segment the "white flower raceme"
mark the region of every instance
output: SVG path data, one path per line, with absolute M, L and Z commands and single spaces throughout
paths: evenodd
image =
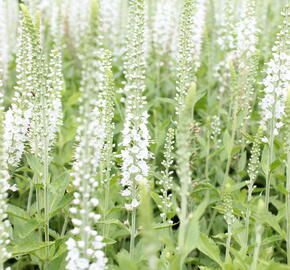
M 154 17 L 153 28 L 153 44 L 155 52 L 161 56 L 166 55 L 170 55 L 173 59 L 177 54 L 178 19 L 180 12 L 178 4 L 178 1 L 172 0 L 160 0 L 162 1 L 157 1 L 156 6 L 156 12 Z
M 129 19 L 127 43 L 127 48 L 125 63 L 125 75 L 127 82 L 125 87 L 126 101 L 125 123 L 122 133 L 123 137 L 121 155 L 123 161 L 122 168 L 122 173 L 121 184 L 123 188 L 122 194 L 129 202 L 124 206 L 129 210 L 133 210 L 139 205 L 138 186 L 140 182 L 146 185 L 148 181 L 148 174 L 149 170 L 148 159 L 152 156 L 148 150 L 150 137 L 147 125 L 148 123 L 148 113 L 144 111 L 145 99 L 142 94 L 145 89 L 145 59 L 144 36 L 144 0 L 129 0 Z
M 61 55 L 56 49 L 50 52 L 50 62 L 47 68 L 45 65 L 42 70 L 39 70 L 39 74 L 43 80 L 42 84 L 39 85 L 39 89 L 35 91 L 34 103 L 28 135 L 28 138 L 32 153 L 36 154 L 39 158 L 43 158 L 46 153 L 50 152 L 51 148 L 55 144 L 56 135 L 62 122 L 62 115 L 61 92 L 63 88 L 62 63 Z M 47 61 L 43 60 L 44 64 Z
M 233 62 L 234 54 L 233 52 L 236 47 L 236 42 L 235 29 L 236 23 L 234 17 L 234 1 L 230 0 L 226 0 L 225 5 L 221 5 L 222 9 L 221 11 L 216 13 L 217 29 L 217 39 L 216 41 L 219 48 L 223 53 L 224 57 L 214 68 L 215 71 L 214 76 L 218 80 L 219 84 L 219 91 L 221 96 L 229 87 L 229 82 L 231 74 L 230 73 L 230 66 L 229 64 L 232 60 Z M 217 5 L 221 4 L 219 1 Z M 220 99 L 220 96 L 217 97 Z
M 255 10 L 256 6 L 255 5 L 255 1 L 251 0 L 247 0 L 242 2 L 243 3 L 240 17 L 236 27 L 236 47 L 235 52 L 236 56 L 239 60 L 243 60 L 243 57 L 248 58 L 256 54 L 257 53 L 257 49 L 258 35 L 259 31 L 257 25 L 256 15 Z M 240 63 L 238 64 L 242 65 L 245 63 Z
M 175 130 L 169 127 L 165 141 L 164 149 L 165 149 L 164 155 L 164 159 L 162 162 L 164 169 L 161 173 L 161 177 L 158 183 L 160 186 L 161 195 L 160 196 L 161 200 L 161 204 L 159 205 L 158 206 L 161 211 L 161 216 L 165 222 L 166 218 L 167 220 L 167 215 L 170 210 L 172 206 L 172 196 L 173 180 L 171 168 L 172 165 L 174 160 L 173 156 L 174 144 L 174 134 Z
M 193 43 L 192 52 L 194 68 L 193 72 L 197 72 L 200 66 L 200 59 L 203 41 L 203 37 L 205 26 L 206 18 L 207 4 L 207 0 L 196 0 L 195 13 L 193 18 L 191 43 Z
M 70 40 L 70 44 L 75 50 L 78 57 L 81 57 L 79 52 L 81 48 L 84 38 L 88 28 L 89 24 L 91 1 L 89 0 L 73 0 L 75 1 L 68 0 L 64 0 L 62 4 L 62 9 L 63 9 L 62 13 L 65 17 L 66 27 L 66 31 L 68 36 Z
M 35 77 L 36 67 L 35 65 L 36 51 L 33 45 L 33 25 L 30 18 L 27 14 L 23 14 L 19 30 L 17 54 L 16 59 L 16 74 L 17 83 L 15 88 L 15 92 L 10 109 L 6 112 L 4 125 L 5 129 L 4 137 L 7 145 L 8 161 L 9 166 L 17 166 L 22 156 L 24 149 L 24 144 L 27 140 L 27 135 L 32 114 L 34 86 L 36 81 Z
M 258 38 L 259 30 L 257 26 L 256 11 L 256 5 L 255 1 L 251 0 L 247 0 L 243 2 L 243 3 L 240 17 L 236 27 L 236 47 L 234 52 L 235 56 L 235 64 L 237 69 L 238 77 L 238 90 L 237 97 L 239 100 L 239 106 L 244 115 L 244 119 L 248 119 L 250 115 L 254 99 L 254 84 L 256 79 L 257 71 L 258 66 L 256 58 L 258 52 L 257 48 L 258 42 Z
M 261 125 L 265 128 L 271 133 L 275 136 L 278 135 L 278 132 L 282 125 L 284 115 L 285 103 L 287 95 L 287 91 L 289 87 L 290 79 L 290 47 L 289 24 L 289 15 L 290 17 L 289 9 L 286 9 L 285 13 L 283 13 L 284 19 L 283 24 L 280 31 L 277 35 L 277 39 L 273 48 L 272 49 L 272 58 L 267 65 L 266 72 L 266 76 L 263 82 L 264 86 L 264 96 L 260 102 L 261 114 Z
M 177 106 L 176 113 L 179 114 L 182 109 L 184 105 L 184 100 L 190 87 L 191 83 L 195 81 L 195 71 L 194 54 L 193 56 L 194 48 L 194 43 L 191 41 L 194 36 L 194 31 L 193 27 L 194 23 L 195 5 L 195 1 L 189 0 L 185 0 L 183 6 L 181 17 L 179 34 L 178 57 L 177 72 L 176 95 L 175 100 L 176 98 Z
M 8 253 L 6 246 L 10 243 L 9 234 L 10 224 L 8 220 L 8 216 L 6 213 L 7 206 L 6 202 L 7 198 L 7 192 L 10 187 L 8 182 L 9 178 L 8 164 L 7 145 L 5 141 L 4 134 L 4 116 L 3 99 L 3 95 L 2 93 L 4 73 L 0 67 L 0 192 L 0 250 L 0 268 L 3 269 L 3 265 L 6 260 L 12 255 Z
M 76 139 L 78 143 L 76 150 L 75 159 L 72 175 L 73 179 L 73 184 L 77 191 L 74 194 L 73 206 L 70 209 L 74 229 L 70 232 L 80 240 L 76 241 L 71 237 L 67 242 L 68 253 L 66 269 L 71 270 L 99 270 L 106 269 L 107 259 L 102 249 L 105 245 L 102 238 L 95 229 L 95 225 L 101 217 L 96 211 L 99 202 L 98 198 L 98 189 L 102 183 L 98 181 L 100 166 L 102 162 L 107 161 L 112 141 L 112 128 L 113 108 L 112 99 L 113 91 L 111 65 L 111 53 L 100 47 L 98 32 L 97 25 L 99 20 L 97 6 L 93 5 L 91 11 L 91 23 L 87 38 L 86 48 L 84 56 L 81 85 L 81 101 L 79 123 Z
M 104 246 L 103 237 L 98 234 L 94 227 L 100 218 L 100 215 L 95 213 L 98 202 L 96 189 L 99 184 L 96 178 L 98 166 L 100 161 L 101 152 L 104 144 L 105 135 L 104 124 L 102 120 L 102 115 L 97 100 L 93 109 L 92 104 L 83 105 L 80 111 L 82 115 L 79 126 L 77 139 L 78 143 L 75 156 L 76 160 L 73 165 L 73 184 L 77 190 L 74 194 L 73 206 L 69 209 L 72 216 L 72 222 L 75 228 L 70 232 L 80 239 L 75 241 L 71 236 L 67 242 L 68 253 L 66 258 L 67 262 L 66 269 L 71 270 L 77 270 L 81 269 L 88 270 L 99 270 L 106 269 L 106 264 L 107 260 L 102 249 Z
M 122 0 L 113 0 L 109 1 L 105 0 L 100 0 L 100 6 L 101 28 L 101 32 L 104 37 L 104 41 L 106 45 L 112 51 L 114 56 L 118 56 L 123 55 L 124 51 L 125 39 L 126 35 L 127 15 L 127 2 Z
M 9 46 L 8 28 L 6 16 L 6 1 L 2 0 L 0 0 L 0 37 L 1 35 L 0 44 L 0 68 L 2 71 L 3 76 L 2 80 L 5 80 L 7 76 L 9 60 L 9 49 L 8 44 Z

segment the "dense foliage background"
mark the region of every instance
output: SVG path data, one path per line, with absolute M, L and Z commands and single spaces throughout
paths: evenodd
M 290 101 L 288 97 L 290 74 L 289 6 L 286 0 L 76 0 L 30 0 L 24 1 L 0 0 L 0 182 L 0 269 L 50 269 L 114 269 L 133 270 L 137 269 L 266 270 L 279 270 L 290 269 Z

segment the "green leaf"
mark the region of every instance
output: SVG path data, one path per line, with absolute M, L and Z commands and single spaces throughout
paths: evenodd
M 30 219 L 26 221 L 23 220 L 15 217 L 12 223 L 14 227 L 14 231 L 15 237 L 22 239 L 26 238 L 27 237 L 33 232 L 37 229 L 43 226 L 44 222 L 43 220 L 37 219 L 36 218 Z
M 131 261 L 130 256 L 128 252 L 124 250 L 121 251 L 121 252 L 117 254 L 117 261 L 119 265 L 120 269 L 121 270 L 138 270 L 137 264 L 132 260 Z
M 246 166 L 247 162 L 247 155 L 246 151 L 242 151 L 244 152 L 242 153 L 238 163 L 238 171 L 240 172 L 244 170 Z
M 7 214 L 17 217 L 24 220 L 29 220 L 30 218 L 29 214 L 23 209 L 14 205 L 10 204 L 8 204 L 7 209 Z
M 270 166 L 270 171 L 272 172 L 282 164 L 283 163 L 279 160 L 275 160 Z
M 36 242 L 28 241 L 30 242 L 25 242 L 12 247 L 8 250 L 12 253 L 13 256 L 29 254 L 30 253 L 54 244 L 54 242 Z
M 202 233 L 200 233 L 198 241 L 197 248 L 203 253 L 209 257 L 217 263 L 222 267 L 222 261 L 220 257 L 220 251 L 218 247 L 213 240 L 208 237 L 207 236 L 206 234 Z
M 30 167 L 33 171 L 35 173 L 39 175 L 41 175 L 42 171 L 43 171 L 43 167 L 40 161 L 35 155 L 27 153 L 25 156 Z
M 51 212 L 55 209 L 56 209 L 59 204 L 63 198 L 65 192 L 68 184 L 69 182 L 69 178 L 67 174 L 64 174 L 60 177 L 55 181 L 54 181 L 48 186 L 49 194 L 50 207 L 49 212 Z
M 50 217 L 53 217 L 54 216 L 60 211 L 69 205 L 73 199 L 73 194 L 71 193 L 67 193 L 69 194 L 65 194 L 62 199 L 59 203 L 55 208 L 51 210 L 50 215 Z
M 113 239 L 108 237 L 104 237 L 104 238 L 103 242 L 107 245 L 111 245 L 116 243 L 117 241 Z

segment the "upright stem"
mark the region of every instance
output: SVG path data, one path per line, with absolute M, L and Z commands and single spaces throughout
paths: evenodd
M 27 208 L 27 212 L 30 213 L 30 210 L 32 202 L 33 191 L 34 189 L 33 183 L 30 183 L 30 187 L 28 199 Z
M 251 211 L 248 206 L 246 212 L 245 224 L 246 228 L 245 247 L 247 247 L 249 235 L 249 227 L 250 221 Z M 252 188 L 248 191 L 248 195 L 247 202 L 249 203 L 251 201 L 252 195 Z
M 225 185 L 228 177 L 229 176 L 229 172 L 232 159 L 232 152 L 236 135 L 237 123 L 237 114 L 238 106 L 237 102 L 235 102 L 233 114 L 233 123 L 232 130 L 228 152 L 226 168 L 224 176 L 223 185 L 223 189 Z
M 287 180 L 286 187 L 287 191 L 286 200 L 286 209 L 287 227 L 287 262 L 289 266 L 290 264 L 290 154 L 288 150 L 287 157 L 287 166 L 286 170 L 287 174 Z
M 132 211 L 131 218 L 131 229 L 130 246 L 130 258 L 132 259 L 134 258 L 135 244 L 136 228 L 136 208 L 134 207 Z
M 225 261 L 228 262 L 230 258 L 230 248 L 231 244 L 232 232 L 232 225 L 230 224 L 228 224 L 227 242 L 226 243 L 226 252 Z
M 185 229 L 187 221 L 187 215 L 188 201 L 187 199 L 188 187 L 187 183 L 183 183 L 181 187 L 181 206 L 180 225 L 180 233 L 178 241 L 178 245 L 180 249 L 181 248 L 184 246 L 185 234 Z
M 265 199 L 266 209 L 268 210 L 270 199 L 270 195 L 271 177 L 271 164 L 273 163 L 274 143 L 274 128 L 275 122 L 273 118 L 275 117 L 273 117 L 270 124 L 270 133 L 269 144 L 269 148 L 267 164 L 266 184 L 266 194 Z
M 109 206 L 110 187 L 110 182 L 109 178 L 106 178 L 105 195 L 104 209 L 103 214 L 103 219 L 106 220 L 107 218 L 107 214 Z M 108 235 L 109 225 L 110 224 L 105 223 L 103 229 L 103 236 L 107 236 Z
M 61 233 L 61 236 L 62 238 L 65 234 L 67 227 L 69 219 L 68 218 L 67 214 L 65 214 L 65 218 Z
M 263 226 L 261 224 L 257 224 L 259 225 L 256 225 L 256 245 L 254 250 L 253 261 L 251 266 L 251 270 L 256 270 L 257 268 L 258 261 L 260 249 L 262 238 L 262 234 Z
M 47 138 L 45 138 L 45 144 L 44 149 L 45 147 L 44 160 L 44 179 L 43 177 L 44 185 L 44 213 L 45 225 L 44 229 L 45 241 L 47 244 L 49 241 L 49 203 L 48 192 L 49 178 L 48 169 L 49 171 L 48 165 L 49 167 L 48 156 L 48 145 Z M 46 247 L 46 258 L 44 270 L 48 268 L 49 248 L 50 247 Z
M 210 146 L 210 133 L 208 130 L 207 135 L 206 151 L 206 157 L 205 172 L 205 176 L 208 181 L 209 179 L 209 162 Z

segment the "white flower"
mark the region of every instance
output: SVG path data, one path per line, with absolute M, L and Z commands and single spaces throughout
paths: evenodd
M 139 195 L 137 186 L 140 182 L 135 182 L 136 176 L 146 185 L 148 181 L 148 173 L 149 167 L 147 163 L 151 155 L 148 150 L 150 137 L 148 129 L 148 113 L 144 109 L 146 102 L 143 92 L 145 89 L 145 53 L 144 30 L 145 24 L 144 5 L 143 0 L 139 3 L 132 1 L 129 11 L 128 35 L 125 59 L 125 76 L 127 81 L 125 89 L 126 101 L 126 111 L 124 127 L 122 131 L 122 140 L 121 145 L 124 149 L 121 150 L 122 165 L 121 172 L 121 178 L 120 183 L 123 188 L 122 195 L 130 202 L 125 204 L 125 207 L 129 212 L 139 206 L 138 199 Z M 131 27 L 134 23 L 135 27 Z
M 288 89 L 290 85 L 290 79 L 289 75 L 290 65 L 289 29 L 289 18 L 287 21 L 288 16 L 284 18 L 283 25 L 280 32 L 277 35 L 277 39 L 274 46 L 272 50 L 273 52 L 272 58 L 267 65 L 266 71 L 266 76 L 263 82 L 264 86 L 264 96 L 259 104 L 261 111 L 261 124 L 263 128 L 268 130 L 269 136 L 272 132 L 273 137 L 279 135 L 279 130 L 283 125 L 283 120 L 285 113 L 285 103 Z

